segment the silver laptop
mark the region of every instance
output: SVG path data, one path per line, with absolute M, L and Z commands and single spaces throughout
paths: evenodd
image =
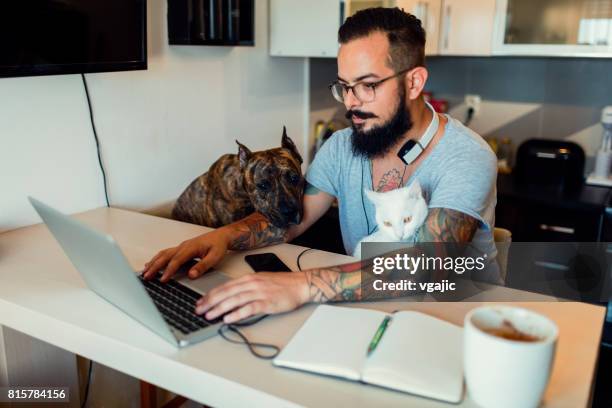
M 228 276 L 219 271 L 211 271 L 199 279 L 190 283 L 189 287 L 174 280 L 164 283 L 159 282 L 157 278 L 150 281 L 143 280 L 140 275 L 133 270 L 114 239 L 109 235 L 101 233 L 33 198 L 29 197 L 31 203 L 61 246 L 90 289 L 169 342 L 180 348 L 203 340 L 215 335 L 222 323 L 220 319 L 209 321 L 194 313 L 196 300 L 212 288 L 229 280 Z M 192 265 L 183 265 L 183 271 L 187 270 Z

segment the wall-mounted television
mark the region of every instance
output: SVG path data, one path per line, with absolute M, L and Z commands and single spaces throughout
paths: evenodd
M 7 0 L 0 2 L 0 77 L 68 74 L 147 69 L 146 0 Z

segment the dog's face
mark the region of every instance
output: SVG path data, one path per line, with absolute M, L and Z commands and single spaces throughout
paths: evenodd
M 274 225 L 280 228 L 285 228 L 291 224 L 300 224 L 303 213 L 302 197 L 303 199 L 304 180 L 301 170 L 302 159 L 293 142 L 286 134 L 285 128 L 283 128 L 281 147 L 257 152 L 252 152 L 243 145 L 237 142 L 239 146 L 238 156 L 244 176 L 244 187 L 247 192 L 256 211 L 261 213 Z

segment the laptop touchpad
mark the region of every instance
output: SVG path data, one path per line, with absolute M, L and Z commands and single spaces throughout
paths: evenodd
M 213 270 L 207 272 L 198 278 L 194 280 L 184 277 L 178 279 L 179 282 L 189 287 L 194 290 L 203 294 L 207 292 L 215 287 L 220 285 L 232 279 L 229 276 L 218 270 Z

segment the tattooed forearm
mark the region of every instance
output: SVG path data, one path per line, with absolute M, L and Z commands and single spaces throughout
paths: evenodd
M 420 242 L 451 242 L 466 243 L 471 241 L 478 227 L 478 221 L 474 218 L 462 212 L 444 208 L 434 208 L 429 210 L 429 213 L 425 222 L 419 231 L 417 239 Z
M 373 259 L 366 260 L 325 268 L 314 269 L 305 271 L 311 302 L 322 302 L 355 301 L 406 296 L 405 292 L 400 290 L 394 291 L 376 291 L 373 284 L 374 280 L 380 279 L 380 275 L 375 275 L 369 267 Z M 419 242 L 470 242 L 478 226 L 478 221 L 468 215 L 457 211 L 441 208 L 435 208 L 430 210 L 428 217 L 420 231 L 419 236 Z M 392 281 L 401 279 L 406 271 L 398 270 L 390 270 L 385 273 L 385 281 Z M 399 252 L 406 252 L 414 256 L 414 248 L 407 248 Z M 433 249 L 444 250 L 445 246 L 437 246 Z M 397 250 L 393 254 L 398 254 Z M 445 255 L 437 253 L 441 256 Z
M 364 260 L 326 268 L 318 268 L 305 271 L 309 293 L 310 301 L 320 303 L 331 302 L 354 301 L 380 299 L 387 297 L 395 297 L 406 296 L 400 291 L 394 292 L 386 291 L 385 293 L 374 291 L 373 281 L 381 278 L 369 269 L 371 265 L 371 260 Z M 387 277 L 394 278 L 393 274 L 399 271 L 390 271 Z
M 286 241 L 286 236 L 287 230 L 276 227 L 269 222 L 262 214 L 256 212 L 243 219 L 226 227 L 230 233 L 230 238 L 229 249 L 236 250 L 242 250 L 258 248 Z

